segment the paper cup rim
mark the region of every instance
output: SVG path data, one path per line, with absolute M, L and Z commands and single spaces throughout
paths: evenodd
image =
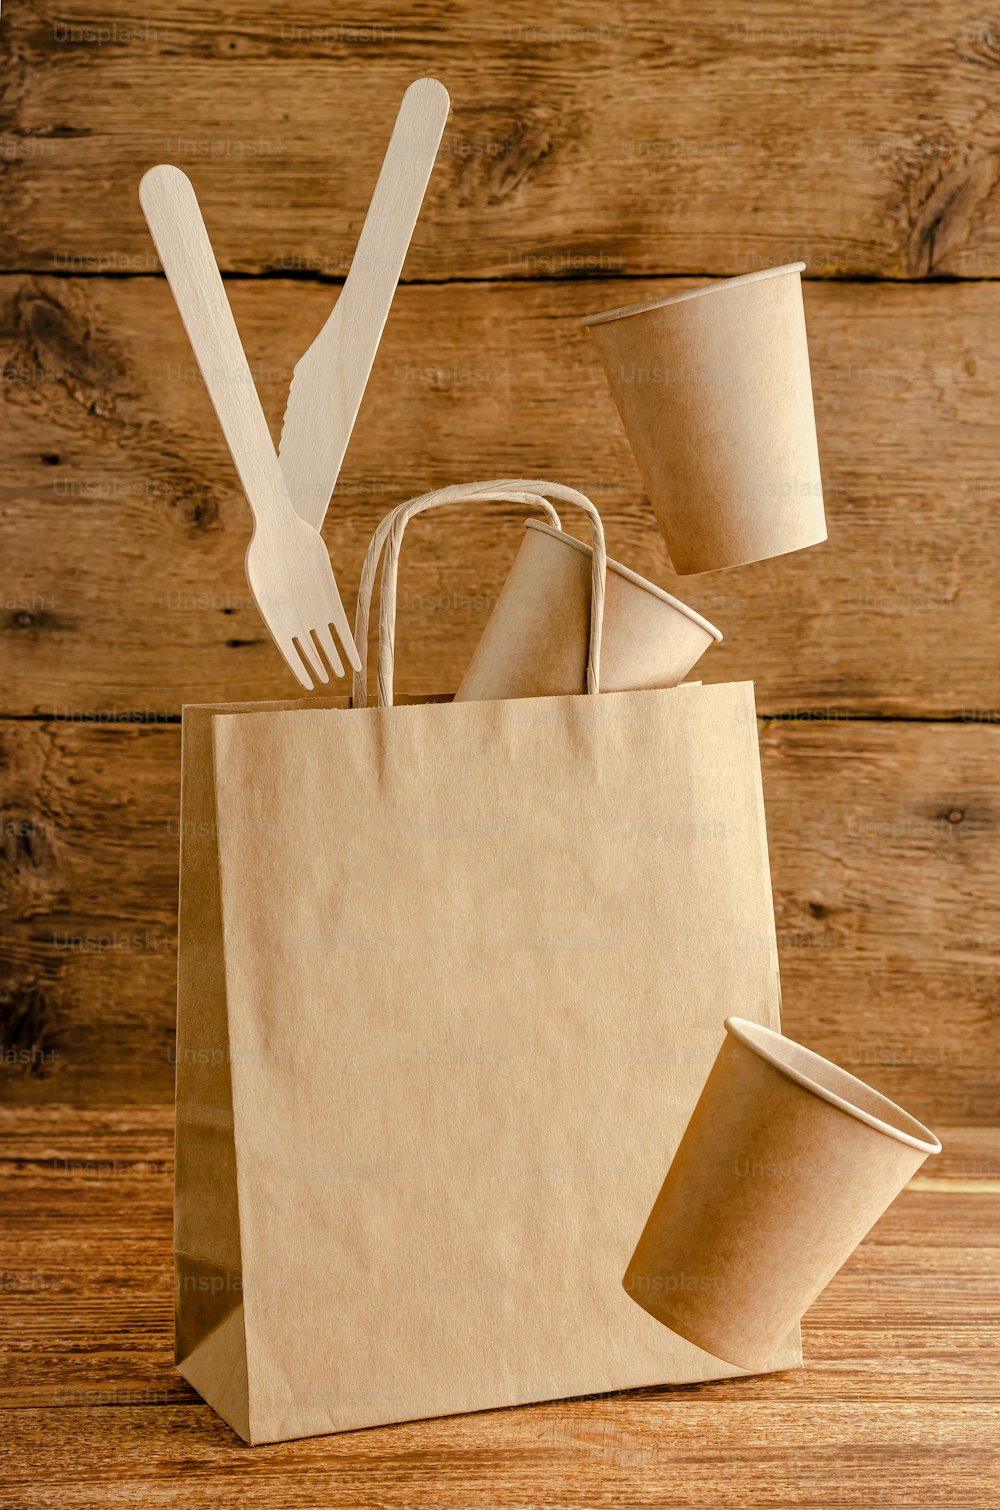
M 655 584 L 641 577 L 638 573 L 608 557 L 607 568 L 664 602 L 710 634 L 716 643 L 721 643 L 724 637 L 722 632 L 696 611 Z M 592 548 L 574 537 L 539 520 L 530 519 L 525 522 L 526 526 L 548 535 L 590 557 L 593 553 Z
M 700 286 L 680 293 L 671 294 L 630 306 L 625 306 L 583 317 L 581 323 L 587 327 L 648 312 L 671 305 L 722 292 L 731 288 L 794 272 L 801 274 L 807 265 L 803 261 L 760 270 Z
M 774 1030 L 740 1017 L 728 1016 L 724 1024 L 726 1031 L 746 1048 L 803 1088 L 877 1131 L 928 1155 L 940 1153 L 942 1145 L 935 1135 L 902 1108 L 861 1080 L 820 1055 Z M 895 1115 L 912 1130 L 907 1130 L 866 1110 L 789 1062 L 781 1051 L 786 1044 L 820 1073 L 831 1070 L 843 1089 L 857 1088 L 865 1093 L 866 1099 L 874 1098 L 890 1115 Z

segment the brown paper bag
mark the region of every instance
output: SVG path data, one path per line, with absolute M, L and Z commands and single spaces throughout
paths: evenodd
M 246 1441 L 262 1442 L 571 1395 L 739 1374 L 667 1330 L 626 1296 L 620 1278 L 723 1036 L 726 1012 L 778 1026 L 778 982 L 752 687 L 747 683 L 516 701 L 353 708 L 337 700 L 184 709 L 176 1172 L 177 1360 L 181 1372 Z M 797 1331 L 768 1364 L 779 1369 L 801 1362 Z

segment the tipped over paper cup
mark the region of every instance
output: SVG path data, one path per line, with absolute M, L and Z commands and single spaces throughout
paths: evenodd
M 586 317 L 584 323 L 596 341 L 615 402 L 676 571 L 688 575 L 742 565 L 802 549 L 827 539 L 800 275 L 804 263 L 753 273 L 641 304 Z
M 530 519 L 520 549 L 455 698 L 456 702 L 585 693 L 590 623 L 592 548 L 548 525 Z M 616 691 L 672 687 L 683 679 L 712 643 L 723 640 L 721 632 L 693 610 L 626 567 L 608 559 L 601 662 L 601 691 Z
M 718 1358 L 747 1370 L 764 1368 L 784 1339 L 929 1154 L 941 1152 L 937 1138 L 903 1110 L 853 1076 L 778 1033 L 732 1016 L 726 1020 L 727 1034 L 622 1281 L 632 1299 L 676 1333 Z

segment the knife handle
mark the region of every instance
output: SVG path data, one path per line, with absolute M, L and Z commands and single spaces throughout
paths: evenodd
M 139 198 L 158 254 L 257 525 L 279 525 L 293 510 L 257 392 L 192 184 L 179 168 L 165 164 L 152 167 L 141 180 Z
M 373 341 L 376 348 L 410 243 L 448 117 L 450 100 L 447 90 L 438 80 L 428 77 L 417 80 L 406 88 L 349 271 L 345 289 L 357 272 L 366 285 L 368 307 L 375 313 L 383 310 Z

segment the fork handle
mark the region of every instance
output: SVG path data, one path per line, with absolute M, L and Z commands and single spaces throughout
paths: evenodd
M 192 184 L 179 168 L 165 164 L 152 167 L 141 180 L 139 198 L 157 251 L 258 528 L 280 524 L 293 510 L 257 392 Z

